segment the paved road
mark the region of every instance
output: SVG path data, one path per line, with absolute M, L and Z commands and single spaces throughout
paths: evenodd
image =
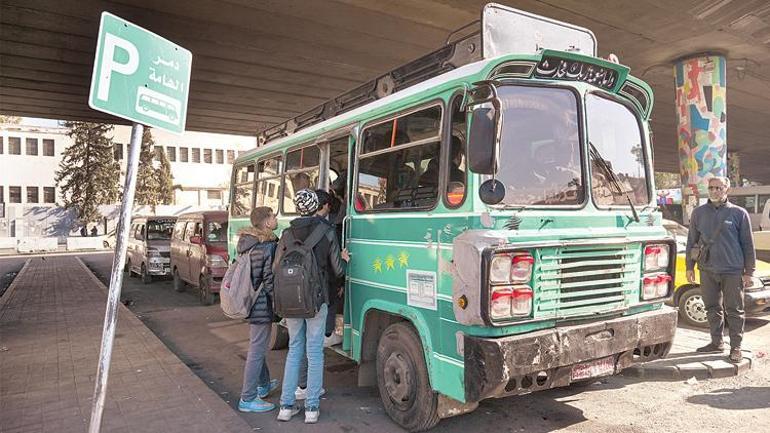
M 750 324 L 752 345 L 757 357 L 753 370 L 741 377 L 703 381 L 692 384 L 681 382 L 641 382 L 633 378 L 613 377 L 582 390 L 560 389 L 516 397 L 484 401 L 474 413 L 442 421 L 438 427 L 442 432 L 492 431 L 499 432 L 693 432 L 749 431 L 753 433 L 770 432 L 770 365 L 767 353 L 770 347 L 770 320 L 753 319 Z M 135 277 L 124 283 L 123 298 L 146 325 L 232 407 L 237 403 L 241 382 L 247 335 L 246 325 L 225 319 L 216 305 L 205 307 L 199 304 L 195 293 L 174 293 L 169 281 L 159 281 L 145 286 Z M 329 391 L 322 403 L 321 421 L 318 425 L 300 427 L 307 432 L 402 432 L 384 413 L 376 389 L 356 387 L 356 364 L 328 351 L 325 384 Z M 265 415 L 243 414 L 244 418 L 257 432 L 294 432 L 301 421 L 286 424 L 274 422 L 275 413 Z M 111 264 L 111 255 L 89 255 L 82 259 L 98 273 L 102 281 L 107 281 Z M 274 351 L 268 357 L 273 376 L 281 378 L 285 351 Z

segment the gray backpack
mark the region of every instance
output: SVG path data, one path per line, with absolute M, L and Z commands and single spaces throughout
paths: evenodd
M 253 289 L 251 275 L 251 249 L 241 254 L 240 254 L 234 262 L 230 264 L 222 280 L 220 291 L 220 305 L 223 312 L 227 317 L 234 319 L 246 319 L 250 314 L 251 310 L 263 288 L 264 284 L 260 284 L 258 291 Z

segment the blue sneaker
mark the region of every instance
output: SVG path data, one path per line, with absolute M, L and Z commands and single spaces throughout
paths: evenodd
M 262 413 L 271 411 L 275 408 L 275 404 L 268 402 L 264 401 L 258 397 L 253 400 L 249 401 L 239 400 L 238 410 L 242 412 L 247 412 Z
M 279 384 L 279 380 L 277 379 L 272 379 L 266 387 L 259 386 L 257 389 L 258 393 L 258 397 L 262 399 L 266 398 L 270 393 L 278 388 Z

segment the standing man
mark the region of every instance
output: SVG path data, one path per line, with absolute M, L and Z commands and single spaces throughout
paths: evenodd
M 731 183 L 727 177 L 715 177 L 708 180 L 709 202 L 694 209 L 691 217 L 687 248 L 687 269 L 686 274 L 688 282 L 696 283 L 694 268 L 697 261 L 700 272 L 700 284 L 707 313 L 711 336 L 711 343 L 698 349 L 697 352 L 723 352 L 724 309 L 726 310 L 731 346 L 729 361 L 738 362 L 742 359 L 741 348 L 744 325 L 744 298 L 743 287 L 748 285 L 755 269 L 755 253 L 749 216 L 746 210 L 727 201 L 727 193 Z

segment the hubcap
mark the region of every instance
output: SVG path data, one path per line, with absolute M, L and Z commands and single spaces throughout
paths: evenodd
M 413 380 L 412 373 L 407 360 L 403 354 L 399 352 L 395 352 L 390 354 L 385 363 L 384 370 L 384 375 L 385 387 L 388 395 L 393 402 L 400 406 L 407 406 L 410 402 L 413 391 Z
M 701 295 L 693 295 L 686 300 L 684 308 L 686 314 L 689 318 L 695 322 L 700 323 L 707 323 L 707 316 L 704 302 Z

